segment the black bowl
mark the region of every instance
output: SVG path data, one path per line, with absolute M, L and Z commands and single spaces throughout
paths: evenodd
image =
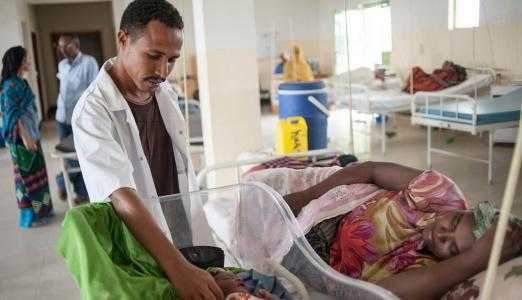
M 198 267 L 205 270 L 211 267 L 224 267 L 224 254 L 223 250 L 217 247 L 209 246 L 195 246 L 179 249 L 183 255 L 189 262 Z

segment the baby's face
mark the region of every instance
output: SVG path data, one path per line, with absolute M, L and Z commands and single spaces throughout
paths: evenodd
M 221 289 L 224 293 L 225 297 L 233 293 L 249 293 L 245 286 L 242 280 L 236 275 L 230 272 L 223 270 L 216 270 L 211 272 L 211 274 L 214 278 L 217 284 Z

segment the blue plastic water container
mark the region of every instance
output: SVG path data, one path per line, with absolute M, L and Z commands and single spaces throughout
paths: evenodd
M 278 89 L 279 105 L 279 118 L 285 118 L 295 116 L 301 116 L 305 118 L 308 128 L 308 149 L 311 150 L 327 148 L 327 116 L 307 99 L 312 96 L 318 101 L 326 107 L 327 105 L 327 94 L 324 82 L 320 81 L 312 81 L 310 82 L 293 82 L 280 84 Z

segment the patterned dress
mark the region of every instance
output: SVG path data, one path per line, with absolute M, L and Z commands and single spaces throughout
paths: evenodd
M 409 183 L 404 191 L 389 191 L 371 184 L 355 184 L 337 187 L 312 202 L 306 206 L 327 206 L 339 202 L 357 202 L 364 198 L 365 202 L 356 206 L 347 213 L 331 217 L 314 225 L 306 235 L 308 241 L 321 258 L 339 272 L 354 278 L 373 282 L 377 282 L 396 273 L 433 264 L 436 259 L 423 251 L 422 230 L 437 217 L 449 211 L 467 209 L 467 203 L 460 189 L 452 180 L 437 172 L 428 170 L 423 172 Z M 266 184 L 282 195 L 293 193 L 304 190 L 326 179 L 342 168 L 334 166 L 321 168 L 309 168 L 296 170 L 287 168 L 273 169 L 251 172 L 244 177 L 243 181 L 258 181 Z M 297 219 L 302 219 L 305 208 L 301 212 Z
M 26 228 L 32 226 L 34 222 L 46 221 L 48 217 L 52 216 L 53 211 L 52 202 L 50 196 L 46 167 L 42 149 L 39 143 L 37 151 L 30 151 L 25 147 L 19 134 L 18 125 L 20 120 L 24 127 L 35 140 L 39 140 L 36 105 L 34 101 L 35 97 L 26 81 L 18 77 L 13 77 L 3 82 L 0 97 L 0 109 L 2 113 L 2 135 L 9 149 L 13 163 L 16 195 L 18 206 L 20 210 L 20 226 Z
M 330 265 L 338 271 L 351 277 L 373 282 L 377 282 L 396 273 L 430 265 L 435 263 L 435 258 L 421 251 L 424 247 L 421 230 L 439 216 L 450 211 L 467 209 L 467 203 L 462 193 L 455 183 L 445 176 L 435 171 L 428 170 L 412 180 L 404 191 L 389 191 L 383 190 L 372 199 L 345 215 L 339 224 L 335 238 L 330 250 Z

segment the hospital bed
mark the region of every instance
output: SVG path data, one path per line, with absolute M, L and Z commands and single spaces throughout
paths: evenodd
M 179 195 L 165 196 L 160 199 L 164 211 L 176 211 L 176 214 L 166 214 L 166 219 L 173 237 L 186 236 L 175 223 L 184 210 L 169 209 L 170 206 L 177 207 L 188 198 L 191 208 L 185 210 L 193 215 L 204 215 L 207 223 L 192 224 L 190 229 L 192 241 L 177 241 L 183 244 L 191 244 L 195 246 L 217 246 L 225 251 L 225 266 L 232 266 L 255 270 L 266 275 L 277 276 L 293 294 L 294 299 L 399 299 L 390 292 L 376 285 L 367 282 L 356 280 L 338 273 L 329 266 L 316 254 L 307 241 L 289 207 L 280 195 L 268 186 L 258 183 L 241 183 L 236 185 L 191 193 L 187 195 Z M 288 246 L 285 252 L 271 251 L 281 241 Z
M 432 153 L 436 153 L 480 162 L 488 165 L 488 181 L 492 184 L 493 152 L 493 136 L 496 129 L 516 127 L 520 118 L 520 111 L 522 99 L 522 88 L 518 87 L 505 94 L 495 98 L 491 96 L 485 96 L 474 98 L 467 95 L 451 95 L 432 93 L 420 92 L 414 95 L 414 99 L 411 103 L 411 120 L 412 124 L 423 125 L 427 127 L 427 160 L 428 168 L 431 168 L 432 163 L 431 158 Z M 486 160 L 452 152 L 433 147 L 431 133 L 433 127 L 468 132 L 473 135 L 484 132 L 489 132 L 488 153 L 488 159 Z
M 356 83 L 351 83 L 351 93 L 352 109 L 362 113 L 373 114 L 380 114 L 382 117 L 382 130 L 380 136 L 378 137 L 381 141 L 382 153 L 386 153 L 386 117 L 398 112 L 405 112 L 410 110 L 411 102 L 415 98 L 409 93 L 402 91 L 401 85 L 390 85 L 383 89 L 375 89 L 371 88 L 367 85 Z M 488 68 L 467 68 L 468 77 L 467 80 L 458 85 L 432 93 L 446 96 L 455 95 L 471 95 L 476 99 L 481 89 L 487 87 L 493 83 L 495 76 L 495 70 Z M 349 107 L 348 84 L 333 80 L 330 85 L 330 98 L 335 99 L 335 104 L 340 107 Z

